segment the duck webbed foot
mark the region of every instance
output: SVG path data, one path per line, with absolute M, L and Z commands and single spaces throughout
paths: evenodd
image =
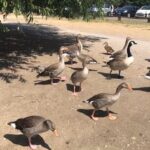
M 78 94 L 76 92 L 76 85 L 73 85 L 73 94 L 71 95 L 78 96 Z
M 93 117 L 95 116 L 91 115 L 91 118 L 95 121 L 99 120 L 99 118 L 97 117 Z
M 61 82 L 62 81 L 66 81 L 67 80 L 66 76 L 61 76 L 63 77 L 60 77 Z
M 30 148 L 33 150 L 37 149 L 37 145 L 32 145 L 31 143 Z
M 77 96 L 79 95 L 75 92 L 74 91 L 72 95 Z
M 93 112 L 91 116 L 92 119 L 96 121 L 100 119 L 98 117 L 94 117 L 94 115 L 96 111 L 97 110 L 93 110 Z
M 37 147 L 37 145 L 33 145 L 31 142 L 31 139 L 29 139 L 29 145 L 32 150 L 35 150 Z
M 117 118 L 118 117 L 114 116 L 110 113 L 109 112 L 108 116 L 110 120 L 116 120 Z

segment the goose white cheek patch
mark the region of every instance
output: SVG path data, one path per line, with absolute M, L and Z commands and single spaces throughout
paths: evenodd
M 145 76 L 145 78 L 150 80 L 150 76 Z
M 15 123 L 11 123 L 11 127 L 16 128 L 16 127 Z

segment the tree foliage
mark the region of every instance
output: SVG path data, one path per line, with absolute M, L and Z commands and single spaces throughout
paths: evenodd
M 117 6 L 128 4 L 135 4 L 140 6 L 146 4 L 150 4 L 150 0 L 0 0 L 0 11 L 7 15 L 8 14 L 13 12 L 15 15 L 23 14 L 29 22 L 33 20 L 33 14 L 35 13 L 44 16 L 55 16 L 72 18 L 81 17 L 84 19 L 87 19 L 91 17 L 94 17 L 95 14 L 93 12 L 89 11 L 91 7 L 96 6 L 98 9 L 99 10 L 96 15 L 98 16 L 102 16 L 102 12 L 101 9 L 104 3 L 111 3 Z
M 29 22 L 33 20 L 33 14 L 36 13 L 43 16 L 47 16 L 46 17 L 51 15 L 55 16 L 72 18 L 79 17 L 83 17 L 83 19 L 88 18 L 89 15 L 91 15 L 88 10 L 91 7 L 94 5 L 98 7 L 100 9 L 103 3 L 103 0 L 0 0 L 0 8 L 1 12 L 5 13 L 6 15 L 13 12 L 13 13 L 17 15 L 22 14 L 29 20 Z M 100 13 L 99 14 L 100 16 Z

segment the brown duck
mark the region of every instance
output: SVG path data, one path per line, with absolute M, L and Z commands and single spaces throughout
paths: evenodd
M 108 107 L 109 108 L 112 105 L 119 99 L 121 90 L 124 88 L 126 88 L 130 90 L 132 90 L 131 86 L 128 83 L 124 82 L 120 84 L 117 88 L 115 93 L 114 94 L 102 93 L 96 95 L 85 101 L 83 101 L 83 102 L 91 104 L 94 108 L 93 113 L 92 112 L 91 118 L 94 120 L 98 120 L 98 118 L 96 117 L 94 117 L 94 115 L 97 109 L 98 110 L 102 108 L 105 107 L 107 111 L 109 119 L 111 120 L 115 120 L 117 117 L 112 115 L 109 111 Z
M 80 88 L 82 92 L 82 86 L 81 86 L 84 80 L 85 81 L 87 79 L 89 70 L 88 69 L 86 65 L 87 65 L 85 60 L 83 63 L 83 69 L 79 71 L 75 71 L 71 76 L 71 80 L 73 84 L 73 88 L 74 86 L 73 91 L 73 95 L 77 96 L 75 95 L 77 95 L 76 90 L 76 86 L 78 82 L 80 84 Z
M 32 145 L 31 140 L 32 137 L 39 134 L 47 131 L 50 130 L 57 136 L 58 136 L 58 134 L 56 130 L 55 125 L 51 120 L 48 120 L 43 117 L 39 116 L 29 116 L 29 117 L 17 119 L 16 121 L 9 122 L 8 125 L 9 125 L 16 129 L 21 131 L 28 139 L 30 148 L 32 149 L 36 149 L 37 146 L 36 145 Z
M 73 59 L 77 57 L 77 51 L 81 51 L 83 48 L 83 46 L 79 38 L 80 35 L 77 35 L 76 38 L 76 43 L 71 45 L 65 46 L 63 46 L 63 48 L 62 52 L 64 53 L 68 53 L 68 56 L 67 56 L 69 60 L 71 63 L 72 65 L 73 63 Z
M 45 75 L 49 76 L 51 80 L 51 84 L 53 84 L 53 80 L 55 79 L 66 80 L 66 77 L 57 77 L 64 71 L 65 67 L 64 58 L 65 57 L 69 54 L 63 53 L 65 54 L 62 54 L 60 52 L 59 57 L 59 62 L 51 65 L 47 67 L 41 72 L 37 75 L 37 78 L 41 76 Z
M 115 51 L 114 50 L 111 46 L 109 46 L 108 42 L 104 42 L 104 49 L 106 50 L 107 54 L 111 54 Z

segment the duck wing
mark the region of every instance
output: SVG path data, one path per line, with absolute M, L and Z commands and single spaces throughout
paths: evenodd
M 83 102 L 90 103 L 94 108 L 99 109 L 108 105 L 111 104 L 111 99 L 110 101 L 111 97 L 111 94 L 104 93 L 98 94 Z
M 114 53 L 109 57 L 111 58 L 118 59 L 122 59 L 127 57 L 127 54 L 121 50 L 119 51 L 118 51 Z
M 36 126 L 41 123 L 45 121 L 45 118 L 44 118 L 40 116 L 28 116 L 30 117 L 22 118 L 21 118 L 17 120 L 14 122 L 16 125 L 16 129 L 22 130 L 26 128 L 31 128 Z
M 82 62 L 86 60 L 87 64 L 98 63 L 97 60 L 96 60 L 92 57 L 88 55 L 81 53 L 80 54 L 78 57 L 78 59 Z
M 129 66 L 126 62 L 126 59 L 114 59 L 112 60 L 108 62 L 107 61 L 107 66 L 108 64 L 110 68 L 114 70 L 121 70 L 125 69 Z
M 50 75 L 48 74 L 54 71 L 58 68 L 59 64 L 60 63 L 56 63 L 54 64 L 53 64 L 45 68 L 42 72 L 37 75 L 37 77 L 39 77 L 45 75 Z
M 73 83 L 78 82 L 79 82 L 82 75 L 82 71 L 76 71 L 74 72 L 73 72 L 71 76 L 71 80 Z
M 114 49 L 110 46 L 105 46 L 105 48 L 104 46 L 105 50 L 110 52 L 114 52 Z

